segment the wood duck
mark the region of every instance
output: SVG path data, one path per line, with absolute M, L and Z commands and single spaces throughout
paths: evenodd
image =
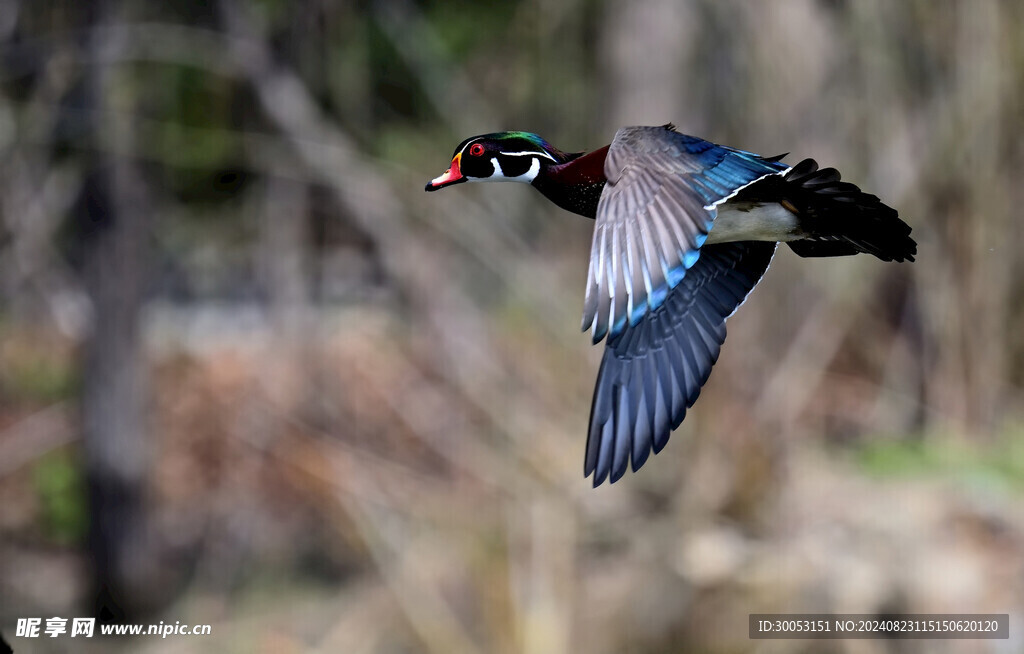
M 510 131 L 472 137 L 457 145 L 449 169 L 426 185 L 427 192 L 470 181 L 509 181 L 531 184 L 559 207 L 595 220 L 582 328 L 590 331 L 595 344 L 607 338 L 593 396 L 585 458 L 585 476 L 593 475 L 594 486 L 621 479 L 630 463 L 636 472 L 652 453 L 660 452 L 697 399 L 726 337 L 725 323 L 765 274 L 779 242 L 785 242 L 800 257 L 827 257 L 869 253 L 884 261 L 913 261 L 917 248 L 909 226 L 898 218 L 896 211 L 847 181 L 833 168 L 822 169 L 810 158 L 792 167 L 780 162 L 786 155 L 767 158 L 679 133 L 672 124 L 658 127 L 639 126 L 619 128 L 611 144 L 589 153 L 564 153 L 533 133 Z

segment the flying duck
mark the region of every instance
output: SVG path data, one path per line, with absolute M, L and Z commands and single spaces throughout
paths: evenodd
M 765 274 L 779 242 L 784 242 L 800 257 L 827 257 L 869 253 L 884 261 L 913 261 L 917 249 L 909 228 L 887 204 L 842 179 L 834 168 L 820 169 L 812 158 L 791 166 L 780 162 L 786 156 L 764 157 L 683 134 L 670 125 L 619 128 L 611 144 L 589 153 L 564 153 L 533 133 L 510 131 L 471 137 L 456 146 L 449 169 L 425 185 L 428 192 L 466 182 L 507 181 L 529 183 L 562 209 L 595 219 L 582 325 L 596 343 L 607 340 L 591 406 L 584 470 L 595 486 L 620 479 L 629 466 L 636 472 L 652 453 L 660 452 L 698 397 L 726 337 L 726 322 Z

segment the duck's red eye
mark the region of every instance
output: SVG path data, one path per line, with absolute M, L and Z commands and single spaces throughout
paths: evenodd
M 484 151 L 484 147 L 481 143 L 476 143 L 470 147 L 469 153 L 474 156 L 479 156 L 483 155 Z

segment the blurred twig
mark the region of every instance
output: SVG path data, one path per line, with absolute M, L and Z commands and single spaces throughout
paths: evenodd
M 0 479 L 12 473 L 28 463 L 41 457 L 53 450 L 77 439 L 78 435 L 72 427 L 71 412 L 66 402 L 58 402 L 38 411 L 7 427 L 0 431 Z
M 440 120 L 446 123 L 452 133 L 478 133 L 487 130 L 497 122 L 501 122 L 501 113 L 478 92 L 470 77 L 454 62 L 439 66 L 438 61 L 444 58 L 446 46 L 416 4 L 403 0 L 382 0 L 371 4 L 378 27 L 388 36 L 392 45 L 417 75 Z
M 416 541 L 398 541 L 393 530 L 382 524 L 388 520 L 381 507 L 367 501 L 360 488 L 365 488 L 368 477 L 356 467 L 340 466 L 328 457 L 326 466 L 306 464 L 312 459 L 289 457 L 286 462 L 297 467 L 302 473 L 313 477 L 333 490 L 333 497 L 347 515 L 376 566 L 378 572 L 391 589 L 392 596 L 402 607 L 412 626 L 430 651 L 445 654 L 452 652 L 463 652 L 470 654 L 481 652 L 445 599 L 423 574 L 422 567 L 416 565 L 414 561 L 422 549 Z

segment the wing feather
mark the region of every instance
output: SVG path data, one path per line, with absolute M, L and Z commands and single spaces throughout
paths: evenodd
M 717 213 L 716 205 L 758 179 L 789 170 L 782 164 L 745 152 L 721 146 L 662 127 L 629 127 L 618 130 L 605 159 L 606 184 L 598 205 L 584 309 L 583 329 L 590 329 L 595 343 L 607 336 L 614 337 L 629 326 L 635 325 L 649 312 L 657 309 L 696 261 Z
M 622 477 L 631 461 L 633 470 L 639 469 L 652 453 L 658 453 L 666 444 L 672 431 L 683 421 L 688 408 L 694 404 L 717 359 L 726 335 L 725 321 L 745 299 L 767 270 L 776 247 L 776 243 L 747 241 L 706 246 L 703 255 L 675 288 L 669 291 L 662 305 L 646 314 L 640 321 L 608 339 L 594 394 L 585 462 L 585 473 L 594 475 L 595 486 L 608 479 L 613 482 Z

